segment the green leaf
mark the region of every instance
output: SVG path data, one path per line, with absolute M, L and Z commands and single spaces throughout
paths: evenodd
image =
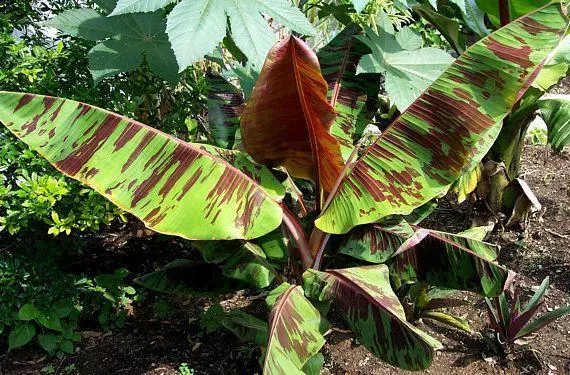
M 305 365 L 302 370 L 303 373 L 307 375 L 320 375 L 322 369 L 324 365 L 325 360 L 323 354 L 321 353 L 317 353 L 317 354 L 310 358 Z
M 508 2 L 510 10 L 510 20 L 514 20 L 550 3 L 552 0 L 509 0 Z M 484 12 L 488 14 L 490 20 L 496 25 L 500 25 L 499 16 L 499 1 L 476 0 L 478 7 Z
M 284 262 L 288 261 L 289 257 L 288 243 L 288 239 L 283 232 L 283 231 L 280 227 L 272 232 L 255 240 L 254 242 L 261 247 L 263 251 L 266 255 L 268 259 L 280 262 Z
M 570 95 L 547 95 L 539 99 L 537 103 L 540 111 L 540 115 L 546 124 L 548 129 L 548 141 L 549 143 L 555 151 L 559 152 L 570 143 Z
M 536 307 L 542 300 L 542 299 L 546 292 L 549 286 L 549 277 L 546 277 L 542 282 L 538 289 L 536 291 L 531 299 L 523 308 L 520 312 L 522 314 Z
M 309 270 L 303 275 L 305 292 L 309 297 L 321 301 L 333 300 L 336 305 L 361 343 L 375 355 L 392 365 L 408 370 L 421 370 L 430 367 L 434 354 L 434 349 L 442 346 L 439 342 L 407 322 L 404 310 L 390 285 L 388 268 L 384 265 L 360 267 L 322 272 Z
M 339 252 L 371 263 L 383 263 L 389 259 L 407 239 L 414 235 L 414 229 L 404 220 L 400 218 L 400 221 L 392 224 L 375 224 L 356 227 L 344 237 L 343 241 L 339 248 Z
M 116 6 L 111 14 L 111 16 L 128 13 L 147 12 L 151 12 L 159 9 L 171 3 L 176 0 L 117 0 Z
M 10 333 L 8 338 L 9 348 L 8 350 L 10 351 L 14 349 L 25 345 L 30 342 L 35 335 L 36 334 L 36 330 L 33 324 L 29 323 L 24 323 L 26 324 L 21 324 L 16 326 Z
M 416 102 L 381 134 L 375 143 L 368 148 L 343 179 L 336 193 L 315 223 L 318 228 L 327 233 L 344 234 L 357 225 L 375 222 L 388 215 L 404 215 L 436 197 L 445 194 L 452 183 L 464 173 L 475 167 L 487 152 L 499 134 L 503 120 L 531 83 L 546 58 L 559 43 L 568 23 L 567 17 L 562 13 L 560 4 L 553 4 L 512 23 L 474 44 L 425 91 Z M 528 24 L 540 26 L 529 28 Z
M 460 203 L 464 202 L 471 193 L 476 190 L 478 184 L 481 180 L 483 176 L 483 167 L 481 163 L 479 163 L 471 170 L 465 173 L 458 178 L 453 184 L 451 188 L 451 192 L 455 194 L 457 202 Z
M 110 19 L 105 17 L 95 10 L 90 8 L 82 8 L 78 9 L 73 9 L 62 12 L 55 17 L 47 21 L 46 25 L 56 28 L 64 33 L 92 41 L 98 41 L 112 37 L 115 33 L 119 25 L 115 19 Z
M 73 354 L 74 352 L 74 346 L 72 341 L 63 341 L 59 346 L 60 350 L 65 353 L 69 354 Z
M 282 210 L 274 198 L 253 179 L 259 177 L 261 182 L 270 181 L 269 191 L 284 194 L 283 186 L 266 170 L 257 168 L 246 158 L 240 158 L 232 154 L 237 163 L 257 172 L 253 174 L 240 171 L 220 158 L 204 151 L 203 146 L 187 143 L 137 122 L 89 105 L 69 100 L 26 94 L 0 92 L 0 120 L 17 136 L 67 175 L 89 185 L 120 207 L 143 220 L 149 228 L 162 233 L 176 235 L 190 239 L 226 239 L 259 237 L 277 228 L 282 221 Z
M 459 233 L 457 234 L 460 236 L 469 238 L 480 241 L 484 241 L 488 234 L 493 231 L 494 226 L 493 222 L 489 225 L 485 226 L 474 227 Z
M 388 94 L 400 111 L 403 111 L 412 104 L 449 65 L 453 62 L 453 58 L 445 51 L 430 47 L 418 49 L 412 51 L 404 49 L 398 42 L 398 38 L 383 31 L 378 35 L 368 28 L 365 36 L 356 37 L 372 50 L 372 54 L 363 57 L 358 66 L 357 73 L 385 73 L 385 87 Z
M 20 320 L 28 321 L 36 319 L 40 313 L 39 312 L 35 307 L 33 303 L 28 303 L 24 305 L 19 309 L 17 318 Z
M 415 209 L 409 214 L 404 217 L 407 222 L 411 224 L 416 225 L 423 221 L 437 208 L 438 204 L 437 200 L 433 199 L 435 200 L 430 201 Z
M 406 26 L 401 29 L 395 36 L 398 43 L 402 48 L 406 50 L 413 51 L 419 49 L 423 46 L 423 41 L 421 36 L 409 26 Z
M 224 313 L 217 317 L 220 325 L 231 332 L 242 341 L 247 342 L 251 342 L 263 347 L 267 344 L 268 336 L 268 323 L 240 310 L 234 309 L 227 313 Z
M 437 29 L 456 52 L 460 54 L 466 50 L 464 37 L 459 33 L 460 25 L 456 20 L 446 17 L 424 5 L 413 6 L 413 10 Z
M 48 334 L 42 334 L 38 335 L 38 341 L 40 345 L 45 350 L 50 354 L 54 354 L 57 349 L 57 338 L 54 334 L 50 333 L 46 333 Z
M 469 324 L 465 319 L 437 311 L 427 311 L 421 313 L 421 317 L 425 319 L 430 319 L 438 321 L 468 333 L 472 333 L 473 332 Z
M 211 134 L 216 146 L 228 149 L 234 148 L 236 132 L 239 128 L 241 110 L 244 104 L 243 97 L 239 91 L 223 77 L 216 73 L 209 71 L 206 74 L 206 81 L 208 85 L 207 100 L 208 98 L 208 121 Z
M 475 0 L 450 0 L 451 2 L 456 4 L 461 11 L 462 16 L 468 27 L 478 35 L 478 36 L 483 37 L 489 34 L 490 32 L 485 25 L 485 16 L 484 12 L 479 9 Z
M 495 296 L 502 292 L 508 276 L 508 270 L 492 262 L 496 255 L 496 246 L 456 235 L 417 228 L 416 234 L 405 242 L 392 257 L 389 264 L 391 272 L 396 276 L 407 281 L 424 281 L 431 285 L 445 288 L 470 291 L 482 294 L 486 296 Z
M 177 64 L 165 31 L 166 23 L 163 19 L 164 13 L 160 11 L 145 14 L 139 13 L 109 17 L 105 17 L 92 9 L 75 9 L 63 12 L 48 22 L 49 26 L 55 27 L 66 33 L 82 38 L 95 41 L 105 40 L 94 46 L 88 54 L 90 69 L 96 84 L 104 78 L 112 76 L 118 73 L 131 71 L 137 68 L 145 57 L 152 71 L 173 85 L 178 81 Z
M 260 70 L 268 51 L 277 40 L 275 33 L 269 26 L 260 13 L 267 14 L 285 26 L 300 33 L 311 35 L 315 34 L 314 29 L 298 8 L 287 0 L 184 0 L 177 4 L 168 17 L 167 26 L 168 35 L 181 70 L 198 61 L 205 55 L 211 53 L 226 35 L 227 16 L 229 20 L 232 39 L 240 50 L 246 55 L 256 71 Z
M 39 323 L 45 327 L 59 332 L 63 332 L 63 328 L 60 320 L 56 311 L 54 310 L 50 310 L 47 312 L 40 312 L 36 319 L 38 323 Z
M 362 74 L 356 75 L 356 68 L 360 59 L 371 52 L 369 47 L 354 37 L 362 33 L 358 27 L 352 25 L 345 28 L 323 48 L 319 50 L 317 54 L 321 67 L 322 74 L 328 85 L 328 103 L 336 109 L 337 115 L 331 127 L 330 133 L 340 141 L 342 156 L 346 162 L 354 148 L 353 144 L 355 140 L 359 138 L 365 128 L 373 119 L 378 107 L 378 96 L 380 88 L 380 74 Z
M 222 266 L 223 274 L 228 277 L 242 281 L 258 288 L 264 288 L 271 284 L 275 276 L 275 271 L 271 265 L 267 262 L 266 257 L 261 248 L 253 243 L 244 241 L 239 250 L 227 260 L 225 264 Z
M 545 326 L 553 322 L 553 321 L 570 313 L 570 306 L 565 306 L 546 313 L 541 316 L 537 319 L 527 325 L 517 334 L 516 339 L 520 339 L 535 332 L 539 330 Z
M 352 0 L 352 2 L 356 11 L 359 13 L 361 13 L 368 4 L 371 1 L 369 0 Z
M 318 353 L 325 342 L 323 334 L 326 329 L 327 323 L 316 308 L 307 300 L 300 286 L 294 286 L 284 283 L 270 294 L 268 298 L 268 304 L 273 306 L 270 317 L 270 325 L 263 374 L 268 375 L 295 374 L 300 375 L 305 374 L 302 370 L 313 357 Z
M 162 268 L 149 274 L 136 278 L 135 282 L 144 287 L 155 291 L 177 295 L 200 296 L 217 296 L 245 288 L 246 285 L 226 277 L 218 265 L 182 259 L 178 259 L 168 264 Z

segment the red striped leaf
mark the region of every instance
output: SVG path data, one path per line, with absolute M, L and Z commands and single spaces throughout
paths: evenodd
M 343 164 L 338 140 L 329 133 L 336 111 L 327 103 L 327 84 L 321 74 L 317 57 L 304 42 L 292 36 L 278 44 L 270 51 L 252 94 L 246 106 L 242 119 L 242 139 L 246 150 L 256 161 L 271 166 L 285 166 L 293 176 L 314 180 L 325 191 L 330 191 L 341 172 Z
M 356 225 L 374 222 L 385 216 L 395 214 L 409 214 L 412 210 L 437 196 L 444 194 L 452 183 L 464 173 L 475 167 L 491 146 L 499 133 L 503 120 L 533 81 L 538 71 L 564 35 L 568 21 L 559 4 L 552 4 L 539 10 L 508 25 L 473 45 L 462 55 L 393 123 L 364 154 L 344 178 L 322 215 L 316 222 L 317 227 L 327 233 L 345 233 Z

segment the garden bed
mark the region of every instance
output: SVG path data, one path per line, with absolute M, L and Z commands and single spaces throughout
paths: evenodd
M 60 359 L 45 358 L 42 352 L 24 348 L 0 357 L 0 374 L 35 374 L 42 373 L 113 374 L 175 374 L 188 370 L 185 374 L 246 374 L 261 373 L 257 361 L 261 354 L 258 348 L 242 344 L 227 332 L 205 333 L 198 320 L 199 313 L 216 301 L 206 298 L 168 298 L 169 316 L 163 319 L 155 318 L 153 304 L 159 296 L 149 293 L 145 301 L 135 306 L 124 327 L 108 333 L 94 331 L 87 327 L 80 327 L 84 338 L 76 353 Z M 519 273 L 521 289 L 525 297 L 532 293 L 532 287 L 539 285 L 544 277 L 550 276 L 551 285 L 544 307 L 552 308 L 570 304 L 570 153 L 547 157 L 544 147 L 527 146 L 523 156 L 523 174 L 546 210 L 541 223 L 534 219 L 526 234 L 515 231 L 495 234 L 492 240 L 501 245 L 500 262 Z M 462 296 L 470 302 L 470 306 L 453 309 L 456 315 L 465 316 L 476 333 L 471 335 L 433 323 L 420 323 L 421 327 L 441 341 L 445 345 L 435 358 L 429 374 L 570 374 L 570 317 L 562 318 L 540 331 L 538 336 L 529 340 L 530 350 L 513 353 L 507 361 L 492 356 L 479 332 L 485 330 L 488 321 L 483 299 L 465 292 Z M 71 262 L 69 272 L 99 273 L 112 271 L 119 265 L 129 269 L 133 275 L 143 274 L 177 257 L 188 255 L 188 247 L 181 240 L 159 237 L 140 237 L 140 228 L 130 225 L 114 226 L 112 231 L 86 239 L 82 256 Z M 323 374 L 405 374 L 375 358 L 359 345 L 341 319 L 332 313 L 336 328 L 328 334 L 324 353 L 326 362 Z M 467 212 L 458 213 L 442 203 L 435 213 L 437 221 L 428 219 L 425 226 L 442 230 L 457 231 L 468 226 Z M 242 291 L 236 294 L 224 296 L 218 300 L 224 308 L 244 307 L 248 312 L 259 315 L 265 314 L 264 296 Z

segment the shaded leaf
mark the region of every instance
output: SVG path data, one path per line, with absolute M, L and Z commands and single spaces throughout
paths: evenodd
M 243 143 L 247 152 L 258 162 L 272 167 L 282 165 L 294 176 L 313 180 L 326 191 L 330 191 L 340 174 L 343 165 L 339 142 L 328 132 L 335 117 L 334 109 L 327 103 L 327 85 L 321 74 L 317 57 L 302 40 L 292 36 L 273 47 L 269 54 L 252 95 L 245 108 L 241 122 L 241 131 Z
M 438 311 L 426 311 L 421 314 L 421 317 L 425 319 L 430 319 L 438 321 L 468 333 L 472 333 L 473 332 L 469 324 L 465 319 Z
M 546 95 L 537 101 L 541 116 L 548 127 L 548 141 L 549 143 L 555 151 L 559 152 L 570 143 L 570 95 Z
M 392 365 L 408 370 L 419 370 L 428 368 L 432 361 L 435 348 L 439 348 L 441 344 L 406 321 L 405 313 L 397 297 L 392 290 L 390 285 L 388 268 L 384 265 L 360 267 L 322 272 L 311 270 L 306 271 L 303 277 L 305 292 L 309 297 L 320 301 L 333 300 L 362 344 L 375 355 Z
M 35 335 L 36 334 L 36 330 L 33 324 L 29 323 L 24 323 L 16 326 L 10 333 L 8 337 L 9 351 L 22 346 L 30 342 Z
M 38 341 L 41 347 L 45 350 L 50 354 L 54 354 L 57 349 L 57 338 L 55 335 L 51 333 L 46 333 L 48 334 L 42 334 L 38 335 Z
M 208 119 L 210 131 L 215 145 L 226 149 L 230 149 L 234 147 L 236 132 L 239 128 L 241 111 L 244 104 L 243 98 L 240 92 L 224 78 L 218 74 L 211 71 L 206 72 L 206 81 L 208 85 L 207 97 L 208 101 Z
M 323 334 L 327 324 L 318 311 L 306 298 L 300 286 L 294 286 L 284 283 L 268 297 L 268 305 L 273 306 L 270 317 L 270 326 L 264 365 L 263 374 L 304 374 L 302 370 L 309 360 L 317 354 L 325 342 Z M 309 367 L 313 366 L 312 362 Z
M 114 203 L 143 220 L 148 227 L 159 232 L 191 239 L 214 239 L 255 238 L 274 230 L 282 221 L 281 207 L 251 176 L 231 166 L 223 160 L 204 151 L 200 146 L 181 141 L 140 123 L 89 105 L 69 100 L 34 95 L 2 92 L 0 96 L 0 120 L 17 136 L 67 175 L 92 187 Z M 279 182 L 267 175 L 275 188 L 285 192 Z
M 438 30 L 456 52 L 460 54 L 464 52 L 465 48 L 465 42 L 464 37 L 459 33 L 460 25 L 456 20 L 446 17 L 424 5 L 418 5 L 413 7 L 413 10 L 426 20 Z
M 493 245 L 455 235 L 421 229 L 418 229 L 415 235 L 406 241 L 392 257 L 389 263 L 391 271 L 396 276 L 405 280 L 415 281 L 420 280 L 434 286 L 453 289 L 473 291 L 487 296 L 495 296 L 502 292 L 508 276 L 508 270 L 492 262 L 496 254 Z
M 178 259 L 168 264 L 162 268 L 156 271 L 140 277 L 136 278 L 135 282 L 144 287 L 159 292 L 178 295 L 203 296 L 215 296 L 245 288 L 245 285 L 224 276 L 219 266 L 213 264 L 182 259 Z
M 271 284 L 275 276 L 275 272 L 272 266 L 266 261 L 266 256 L 260 247 L 250 242 L 243 241 L 238 251 L 226 260 L 225 264 L 221 267 L 225 276 L 236 279 L 259 288 L 264 288 Z
M 479 9 L 475 0 L 450 0 L 451 2 L 456 4 L 459 8 L 465 22 L 469 28 L 479 36 L 483 37 L 489 34 L 490 31 L 487 28 L 485 24 L 485 16 L 484 12 Z
M 359 259 L 373 263 L 383 263 L 389 259 L 407 239 L 414 235 L 414 230 L 406 221 L 402 220 L 391 225 L 381 225 L 377 224 L 361 226 L 355 228 L 345 236 L 342 243 L 339 248 L 339 252 Z
M 424 203 L 446 192 L 454 181 L 477 165 L 496 139 L 501 127 L 502 121 L 532 82 L 536 72 L 552 50 L 559 44 L 568 22 L 559 4 L 553 4 L 508 25 L 473 45 L 443 73 L 419 99 L 386 130 L 351 169 L 340 185 L 338 191 L 316 222 L 317 227 L 327 233 L 344 234 L 356 225 L 374 222 L 388 215 L 407 214 Z

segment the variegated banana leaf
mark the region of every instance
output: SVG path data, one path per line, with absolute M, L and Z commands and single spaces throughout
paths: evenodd
M 509 271 L 492 261 L 497 255 L 495 246 L 469 238 L 455 235 L 418 228 L 414 236 L 408 239 L 393 255 L 388 264 L 393 275 L 407 281 L 424 281 L 431 285 L 446 288 L 471 291 L 487 296 L 496 296 L 502 292 L 509 276 Z
M 64 99 L 27 94 L 0 92 L 0 120 L 18 137 L 43 156 L 62 172 L 92 187 L 118 206 L 143 220 L 148 227 L 162 233 L 176 235 L 190 239 L 215 239 L 256 238 L 274 230 L 282 221 L 282 211 L 275 199 L 257 182 L 262 182 L 276 197 L 284 193 L 281 184 L 265 169 L 246 162 L 246 157 L 239 160 L 247 165 L 243 172 L 222 159 L 203 150 L 201 146 L 184 142 L 140 123 L 89 105 Z
M 208 122 L 211 134 L 216 146 L 222 147 L 226 149 L 230 149 L 234 148 L 236 133 L 239 128 L 241 112 L 243 110 L 244 102 L 242 94 L 230 83 L 224 77 L 209 70 L 206 75 L 206 81 L 208 85 L 207 97 L 208 109 Z
M 144 287 L 158 292 L 176 295 L 205 296 L 218 296 L 246 288 L 247 284 L 236 281 L 224 276 L 221 269 L 218 265 L 183 259 L 179 259 L 170 263 L 158 270 L 135 279 L 135 282 Z
M 295 375 L 305 375 L 303 369 L 311 359 L 318 353 L 325 342 L 323 335 L 328 324 L 318 311 L 306 298 L 301 287 L 284 283 L 271 292 L 267 299 L 267 303 L 272 309 L 270 317 L 270 326 L 264 365 L 263 374 L 272 375 L 290 374 Z
M 357 227 L 348 233 L 340 247 L 338 252 L 372 263 L 384 263 L 403 247 L 409 247 L 418 246 L 426 235 L 433 239 L 431 251 L 435 252 L 448 246 L 459 252 L 465 250 L 472 252 L 488 261 L 494 261 L 498 255 L 498 250 L 497 246 L 467 236 L 429 230 L 410 225 L 405 220 L 401 219 L 393 223 L 376 224 Z
M 196 241 L 192 243 L 202 254 L 206 262 L 218 264 L 225 276 L 244 282 L 258 288 L 264 288 L 271 284 L 276 274 L 274 267 L 268 262 L 267 257 L 262 248 L 253 241 L 234 240 L 232 241 Z
M 477 165 L 492 145 L 501 128 L 502 121 L 532 82 L 541 66 L 560 41 L 568 26 L 568 19 L 561 9 L 561 4 L 551 4 L 502 28 L 473 45 L 450 66 L 367 150 L 345 177 L 321 216 L 316 222 L 317 227 L 325 232 L 338 234 L 347 232 L 356 225 L 374 222 L 385 216 L 393 214 L 409 214 L 413 209 L 446 192 L 454 181 Z
M 210 333 L 222 327 L 231 332 L 242 341 L 255 343 L 257 345 L 262 347 L 266 345 L 268 336 L 268 323 L 239 309 L 234 309 L 227 312 L 218 304 L 214 304 L 206 311 L 201 320 L 201 326 L 206 329 L 206 333 Z
M 362 344 L 369 349 L 372 353 L 388 363 L 406 370 L 421 370 L 430 367 L 434 354 L 434 350 L 442 346 L 439 342 L 407 322 L 404 310 L 390 285 L 388 268 L 384 265 L 375 265 L 322 272 L 309 269 L 304 274 L 304 285 L 305 293 L 311 298 L 321 301 L 333 300 Z
M 570 144 L 570 95 L 547 95 L 537 101 L 541 116 L 544 120 L 548 128 L 548 142 L 556 152 L 560 152 L 566 145 Z
M 338 140 L 329 133 L 335 117 L 335 110 L 327 103 L 327 85 L 321 74 L 317 57 L 303 41 L 292 36 L 277 44 L 269 53 L 253 92 L 245 108 L 241 122 L 242 139 L 245 149 L 256 161 L 269 166 L 284 166 L 293 176 L 310 179 L 326 192 L 331 190 L 341 172 L 343 163 Z
M 342 243 L 339 248 L 339 252 L 371 263 L 384 263 L 391 257 L 406 240 L 414 235 L 415 231 L 405 220 L 402 219 L 397 222 L 390 224 L 381 225 L 377 224 L 359 226 L 355 228 L 345 236 Z
M 364 129 L 372 120 L 378 108 L 378 97 L 380 86 L 380 74 L 364 74 L 356 75 L 358 63 L 363 56 L 371 53 L 370 49 L 354 36 L 361 34 L 361 30 L 356 26 L 347 26 L 339 34 L 317 53 L 323 75 L 328 84 L 328 102 L 337 111 L 337 116 L 331 127 L 331 134 L 339 140 L 343 157 L 346 162 L 352 152 L 354 140 L 362 133 Z

